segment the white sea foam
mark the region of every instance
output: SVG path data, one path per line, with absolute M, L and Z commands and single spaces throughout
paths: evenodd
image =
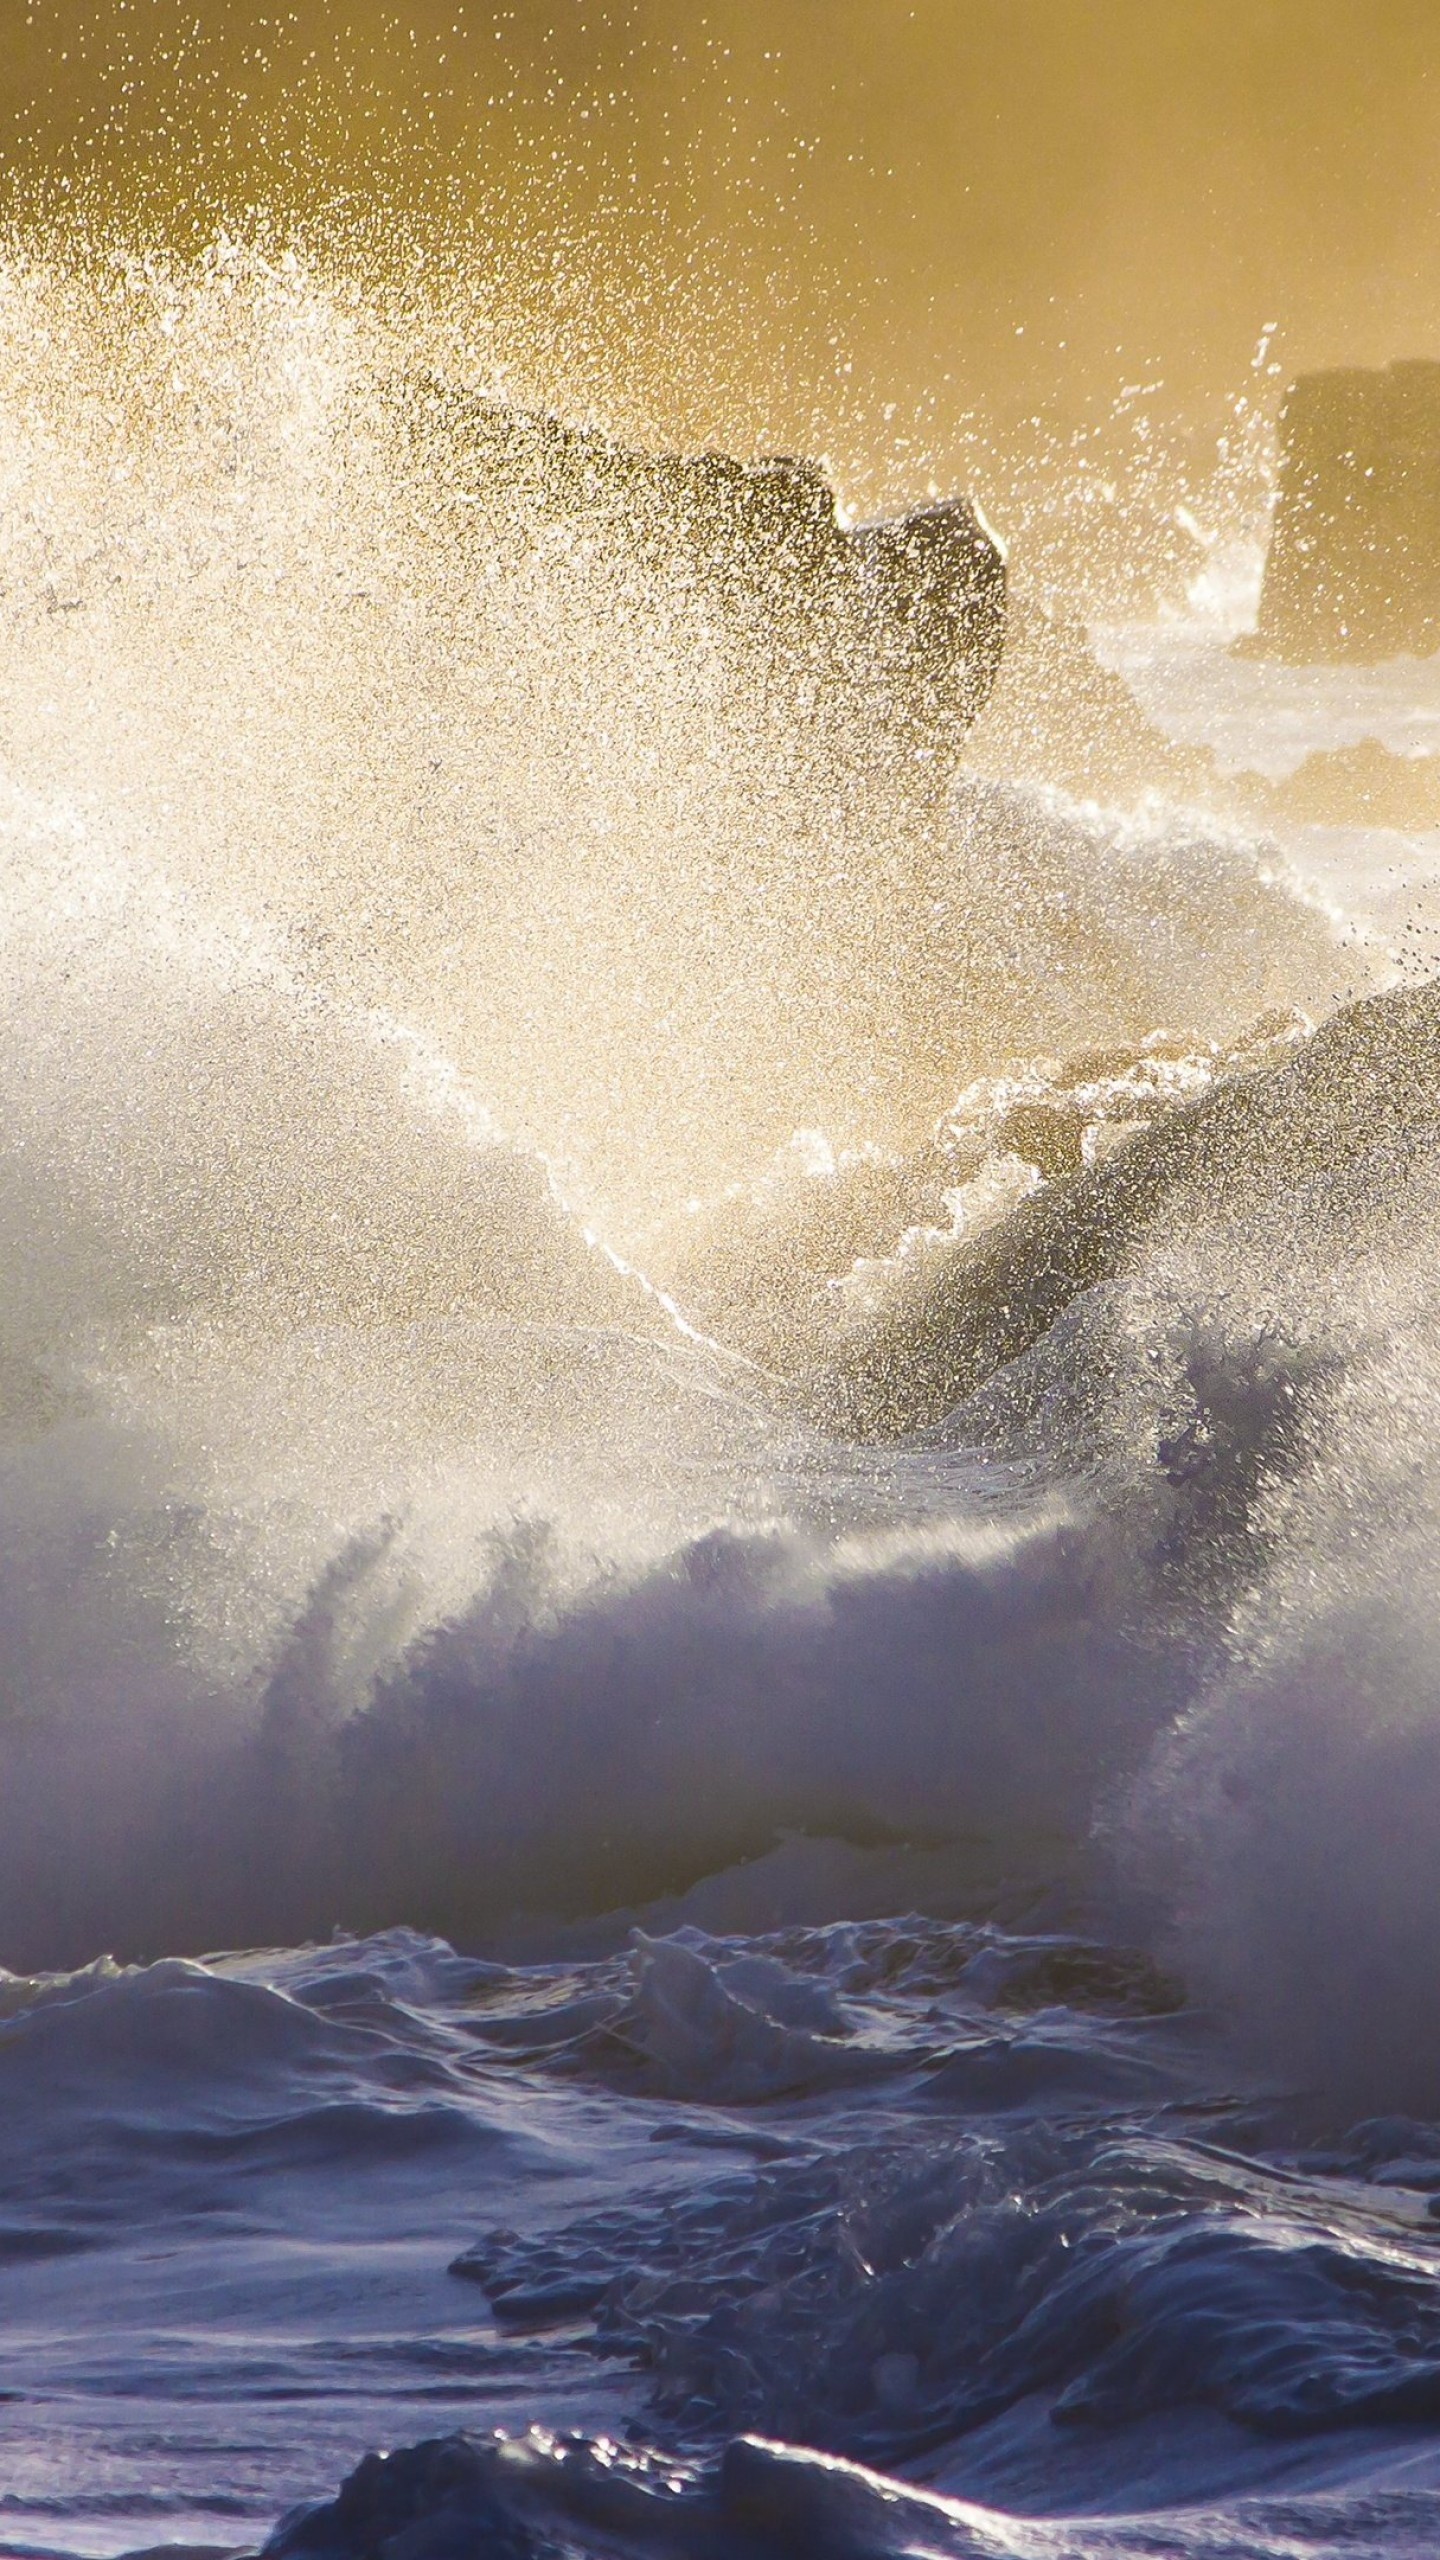
M 1335 2428 L 1434 2421 L 1437 2356 L 1433 2128 L 1387 2119 L 1435 2109 L 1433 1556 L 1435 1108 L 1430 999 L 1406 993 L 1308 1036 L 1389 962 L 1267 844 L 1149 797 L 1124 812 L 973 774 L 946 799 L 870 732 L 778 734 L 752 627 L 584 526 L 535 528 L 477 490 L 416 386 L 430 324 L 227 245 L 194 267 L 22 258 L 0 266 L 0 926 L 8 992 L 0 1084 L 0 1958 L 2 2268 L 31 2391 L 71 2414 L 0 2423 L 35 2533 L 97 2551 L 243 2514 L 248 2535 L 400 2431 L 573 2419 L 584 2440 L 451 2450 L 364 2476 L 351 2510 L 395 2483 L 418 2560 L 445 2501 L 518 2555 L 605 2533 L 709 2552 L 741 2529 L 835 2550 L 1323 2549 Z M 1277 2518 L 1051 2527 L 1018 2513 L 1222 2495 L 1294 2481 Z M 942 2463 L 949 2504 L 798 2456 L 717 2449 L 766 2419 L 852 2456 Z M 1350 2548 L 1433 2541 L 1433 2496 L 1415 2483 L 1374 2522 L 1347 2508 Z M 102 2252 L 116 2343 L 85 2345 L 64 2270 Z M 164 2289 L 178 2232 L 201 2308 L 177 2342 Z M 207 1946 L 321 1938 L 334 1926 L 389 1935 L 200 1963 Z M 603 2432 L 626 2424 L 670 2447 L 626 2478 Z M 109 2425 L 121 2377 L 145 2402 L 133 2444 Z M 145 2486 L 162 2433 L 185 2489 Z

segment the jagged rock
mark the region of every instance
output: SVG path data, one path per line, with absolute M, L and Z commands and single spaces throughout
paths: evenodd
M 1426 655 L 1440 648 L 1440 361 L 1396 362 L 1383 371 L 1348 369 L 1302 376 L 1291 386 L 1282 409 L 1279 492 L 1256 632 L 1252 651 L 1300 664 L 1336 660 L 1373 662 L 1404 654 Z
M 898 518 L 850 526 L 841 520 L 836 495 L 819 465 L 785 456 L 744 463 L 715 452 L 686 456 L 644 454 L 548 415 L 528 413 L 440 382 L 407 387 L 404 425 L 451 477 L 468 478 L 505 538 L 523 545 L 558 530 L 579 560 L 605 549 L 631 573 L 642 611 L 647 590 L 668 585 L 723 609 L 762 645 L 785 710 L 823 721 L 828 709 L 852 724 L 859 704 L 894 743 L 932 755 L 946 769 L 993 686 L 1004 642 L 1006 583 L 1002 550 L 971 504 L 956 497 Z

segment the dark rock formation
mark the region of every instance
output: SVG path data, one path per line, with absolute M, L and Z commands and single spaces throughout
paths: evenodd
M 774 707 L 824 722 L 829 711 L 853 724 L 858 705 L 893 744 L 931 754 L 946 770 L 993 685 L 1004 642 L 1006 585 L 1002 550 L 969 503 L 956 498 L 895 519 L 851 526 L 841 522 L 835 493 L 820 466 L 784 456 L 743 464 L 724 455 L 655 456 L 628 449 L 590 432 L 434 382 L 408 389 L 405 422 L 452 479 L 471 480 L 476 501 L 511 546 L 559 534 L 576 549 L 577 567 L 604 555 L 627 572 L 641 610 L 648 591 L 682 592 L 691 605 L 712 603 L 760 644 L 783 698 Z
M 1440 648 L 1440 362 L 1406 361 L 1382 371 L 1343 370 L 1302 377 L 1288 391 L 1282 413 L 1279 493 L 1253 650 L 1297 664 L 1342 660 L 1373 662 L 1403 654 L 1426 655 Z

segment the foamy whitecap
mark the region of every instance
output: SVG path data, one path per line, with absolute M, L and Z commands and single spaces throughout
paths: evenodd
M 1397 2114 L 1434 2108 L 1431 1241 L 1437 1144 L 1435 999 L 1411 986 L 1337 1013 L 1392 965 L 1276 847 L 1203 799 L 1215 763 L 1168 751 L 1076 633 L 1036 632 L 952 791 L 874 715 L 798 717 L 767 631 L 632 532 L 489 485 L 437 379 L 456 342 L 354 280 L 224 242 L 197 263 L 21 256 L 0 262 L 0 875 L 8 1034 L 0 1061 L 0 1957 L 0 2256 L 21 2401 L 2 2403 L 12 2516 L 47 2550 L 245 2537 L 299 2552 L 568 2552 L 1317 2550 L 1434 2544 L 1419 2438 L 1439 2406 L 1434 2127 Z M 73 2313 L 92 2264 L 106 2333 Z M 1072 711 L 1077 761 L 1047 763 Z

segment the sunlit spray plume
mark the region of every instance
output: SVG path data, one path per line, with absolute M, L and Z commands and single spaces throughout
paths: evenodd
M 66 267 L 12 256 L 3 279 L 9 745 L 16 772 L 144 848 L 178 894 L 224 897 L 280 937 L 314 985 L 419 1021 L 509 1128 L 545 1149 L 600 1229 L 619 1244 L 684 1198 L 754 1168 L 799 1125 L 823 1125 L 842 1143 L 918 1137 L 965 1075 L 1053 1035 L 1034 1012 L 1046 965 L 989 966 L 984 908 L 996 884 L 975 879 L 943 807 L 954 742 L 898 733 L 893 686 L 824 683 L 832 649 L 802 561 L 790 582 L 793 630 L 776 632 L 775 593 L 699 575 L 673 536 L 674 495 L 658 476 L 648 516 L 632 492 L 622 521 L 584 504 L 537 509 L 534 473 L 495 470 L 473 410 L 434 391 L 457 352 L 408 305 L 357 294 L 354 280 L 221 244 L 190 268 L 137 258 Z
M 1096 1760 L 1167 1694 L 1094 1595 L 1127 1584 L 1126 1529 L 1075 1558 L 1068 1511 L 973 1535 L 950 1518 L 947 1468 L 836 1448 L 785 1406 L 775 1373 L 810 1369 L 1033 1189 L 1041 1122 L 1081 1151 L 1193 1061 L 1198 1090 L 1232 1071 L 1225 1043 L 1270 1004 L 1328 1004 L 1348 968 L 1329 926 L 1233 833 L 1153 812 L 1122 824 L 1043 792 L 959 776 L 925 684 L 898 688 L 862 612 L 887 552 L 846 534 L 816 473 L 789 467 L 838 583 L 787 566 L 779 587 L 675 539 L 677 485 L 766 497 L 765 475 L 653 471 L 657 506 L 570 503 L 566 474 L 606 476 L 609 451 L 549 425 L 517 465 L 478 338 L 352 270 L 220 244 L 196 262 L 11 254 L 0 275 L 0 800 L 6 885 L 4 1618 L 16 1703 L 6 1724 L 5 1948 L 201 1942 L 363 1913 L 480 1923 L 502 1904 L 659 1888 L 793 1826 L 906 1835 L 932 1826 L 1084 1827 Z M 1069 1719 L 1055 1662 L 1086 1612 L 1084 1711 Z M 584 1838 L 599 1768 L 611 1793 L 602 1849 Z M 442 1859 L 428 1817 L 452 1805 Z
M 934 1040 L 916 1093 L 907 1072 L 962 931 L 952 899 L 936 914 L 935 780 L 920 742 L 878 736 L 878 707 L 854 684 L 830 702 L 823 635 L 807 680 L 798 636 L 758 627 L 765 601 L 697 572 L 667 535 L 676 504 L 663 479 L 607 525 L 592 503 L 537 509 L 534 476 L 494 470 L 482 418 L 428 389 L 403 331 L 286 263 L 268 269 L 224 246 L 188 273 L 140 262 L 84 277 L 13 265 L 6 279 L 10 642 L 28 671 L 10 740 L 29 777 L 126 830 L 189 895 L 224 894 L 291 940 L 318 985 L 421 1012 L 513 1128 L 552 1150 L 612 1225 L 783 1139 L 796 1104 L 855 1124 L 919 1125 L 944 1097 Z M 795 619 L 809 609 L 797 563 Z

